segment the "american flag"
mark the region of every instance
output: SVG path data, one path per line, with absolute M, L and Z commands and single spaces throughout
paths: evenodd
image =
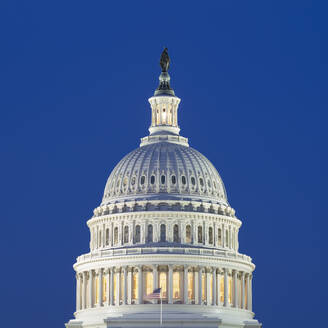
M 153 292 L 146 296 L 146 298 L 151 299 L 160 299 L 161 297 L 161 288 L 156 288 L 158 289 L 153 290 Z

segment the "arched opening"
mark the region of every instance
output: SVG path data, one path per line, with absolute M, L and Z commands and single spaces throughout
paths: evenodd
M 198 226 L 198 243 L 203 243 L 203 237 L 202 226 Z
M 135 230 L 135 243 L 139 243 L 140 241 L 140 225 L 136 225 Z
M 177 243 L 179 242 L 179 226 L 176 224 L 175 223 L 173 230 L 173 235 L 174 233 L 173 240 L 176 244 Z
M 186 228 L 186 243 L 191 243 L 191 225 L 187 225 Z
M 161 224 L 160 229 L 160 240 L 161 242 L 165 242 L 166 240 L 166 226 L 165 224 Z
M 227 229 L 225 235 L 226 236 L 225 241 L 225 246 L 228 247 L 229 245 L 229 233 Z
M 124 234 L 123 241 L 124 243 L 128 243 L 129 241 L 129 228 L 130 227 L 126 226 L 124 228 Z
M 153 243 L 153 227 L 152 225 L 148 225 L 148 231 L 147 238 L 147 242 L 151 243 L 152 241 Z
M 221 245 L 222 245 L 222 232 L 221 228 L 218 228 L 218 244 Z
M 117 245 L 118 241 L 118 227 L 115 227 L 114 230 L 114 245 Z
M 109 244 L 109 230 L 107 227 L 106 231 L 106 235 L 105 238 L 106 242 L 106 246 L 110 245 Z
M 209 227 L 209 244 L 213 244 L 213 228 L 211 227 Z

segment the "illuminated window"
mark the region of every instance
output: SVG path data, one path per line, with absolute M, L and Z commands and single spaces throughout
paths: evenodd
M 140 241 L 140 225 L 136 225 L 135 230 L 135 243 L 139 243 Z
M 123 301 L 124 293 L 124 275 L 122 271 L 120 274 L 120 300 Z
M 198 226 L 198 243 L 202 243 L 203 241 L 202 226 Z
M 159 277 L 159 287 L 161 288 L 161 292 L 162 298 L 167 298 L 167 273 L 165 272 L 160 272 Z
M 153 242 L 153 227 L 152 225 L 148 225 L 148 230 L 147 241 L 149 242 Z
M 107 227 L 106 232 L 106 238 L 105 236 L 106 241 L 106 245 L 109 245 L 109 230 Z
M 213 228 L 211 227 L 209 227 L 209 244 L 213 244 Z
M 186 243 L 191 243 L 191 227 L 192 226 L 188 225 L 186 227 Z
M 113 285 L 112 287 L 114 288 L 112 288 L 114 299 L 115 304 L 117 301 L 117 291 L 116 287 L 117 283 L 117 274 L 113 273 L 114 277 L 113 275 Z
M 201 281 L 202 285 L 202 300 L 205 301 L 206 293 L 206 273 L 202 273 L 202 277 Z
M 179 299 L 181 298 L 180 285 L 180 272 L 176 271 L 177 272 L 173 272 L 173 298 L 175 299 Z
M 230 276 L 228 276 L 228 299 L 230 304 L 232 304 L 232 277 Z
M 118 227 L 115 227 L 114 230 L 114 244 L 116 245 L 118 242 Z
M 99 279 L 97 275 L 94 279 L 94 304 L 98 303 L 99 293 L 98 294 L 99 284 Z
M 148 295 L 152 293 L 153 291 L 153 273 L 151 272 L 145 272 L 146 277 L 144 278 L 146 278 L 146 282 L 145 284 L 146 288 L 145 292 L 147 292 L 144 294 Z
M 220 227 L 218 230 L 218 242 L 220 246 L 222 243 L 222 232 Z
M 224 277 L 221 275 L 219 275 L 219 287 L 220 285 L 219 289 L 220 288 L 219 292 L 220 298 L 220 302 L 223 303 L 224 301 Z
M 103 302 L 106 302 L 107 300 L 107 294 L 108 286 L 107 277 L 105 276 L 103 276 Z
M 166 240 L 166 228 L 165 224 L 161 224 L 160 229 L 160 240 L 161 242 L 165 242 Z
M 174 242 L 177 243 L 179 242 L 179 228 L 177 224 L 175 224 L 174 227 Z
M 188 299 L 190 300 L 194 300 L 194 273 L 192 272 L 188 272 Z
M 129 241 L 129 228 L 130 227 L 126 226 L 124 228 L 124 243 L 128 243 Z
M 135 300 L 138 298 L 138 272 L 136 272 L 134 271 L 132 275 L 132 299 Z

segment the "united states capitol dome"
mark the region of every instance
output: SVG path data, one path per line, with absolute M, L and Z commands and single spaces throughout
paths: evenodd
M 144 145 L 128 154 L 119 162 L 110 175 L 106 185 L 102 204 L 106 204 L 134 199 L 137 200 L 156 200 L 160 199 L 167 200 L 203 200 L 203 201 L 227 205 L 227 199 L 225 189 L 221 178 L 217 171 L 208 159 L 196 150 L 190 147 L 186 143 L 178 144 L 167 139 L 166 141 L 159 141 Z

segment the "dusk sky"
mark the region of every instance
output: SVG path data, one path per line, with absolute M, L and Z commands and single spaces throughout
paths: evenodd
M 89 230 L 85 224 L 101 201 L 106 181 L 111 171 L 123 156 L 139 146 L 140 138 L 147 135 L 150 122 L 150 108 L 148 101 L 158 85 L 160 55 L 164 47 L 169 47 L 171 84 L 181 102 L 178 113 L 182 136 L 188 137 L 190 145 L 202 153 L 215 165 L 224 181 L 230 203 L 243 223 L 240 232 L 240 252 L 250 255 L 256 265 L 253 282 L 253 310 L 264 328 L 291 327 L 303 328 L 325 326 L 328 288 L 327 241 L 327 186 L 328 58 L 328 33 L 327 6 L 325 1 L 44 1 L 6 1 L 0 1 L 0 62 L 1 230 L 1 288 L 0 307 L 2 327 L 62 328 L 75 312 L 75 275 L 72 266 L 77 256 L 89 251 Z

